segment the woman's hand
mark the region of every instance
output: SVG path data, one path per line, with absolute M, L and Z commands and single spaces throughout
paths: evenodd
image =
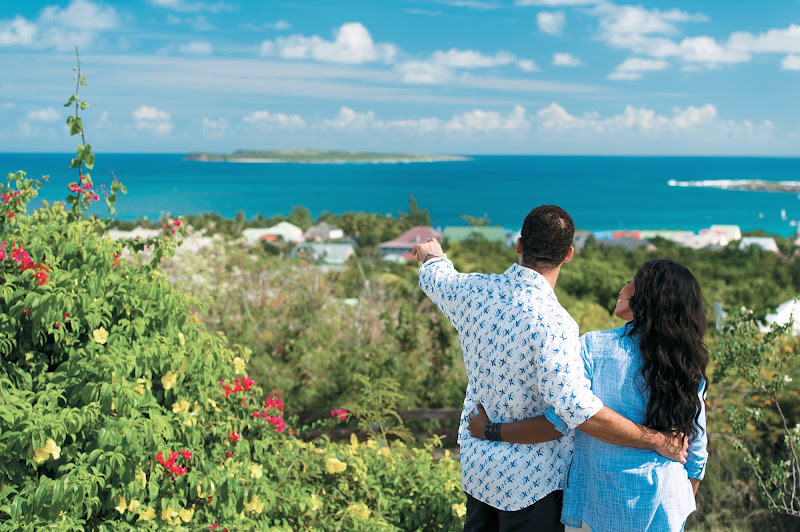
M 479 414 L 475 414 L 472 410 L 468 417 L 469 429 L 471 436 L 480 439 L 485 439 L 485 425 L 490 422 L 490 421 L 482 405 L 478 402 L 476 406 Z

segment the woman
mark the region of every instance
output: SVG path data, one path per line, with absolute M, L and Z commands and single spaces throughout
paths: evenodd
M 689 456 L 685 465 L 665 459 L 654 452 L 610 445 L 576 430 L 573 459 L 565 485 L 562 520 L 565 525 L 595 532 L 642 531 L 681 531 L 688 515 L 696 509 L 694 495 L 703 476 L 707 457 L 704 401 L 708 356 L 703 341 L 706 328 L 701 290 L 694 276 L 680 264 L 665 259 L 647 262 L 622 289 L 613 314 L 628 321 L 619 329 L 590 332 L 581 337 L 582 353 L 587 377 L 592 381 L 592 390 L 607 406 L 631 420 L 659 430 L 675 429 L 690 437 Z M 500 424 L 500 439 L 513 443 L 537 443 L 554 439 L 554 431 L 539 418 Z M 470 415 L 469 426 L 473 437 L 483 438 L 489 419 L 479 404 L 479 413 Z M 546 416 L 561 433 L 569 430 L 550 408 Z M 497 431 L 496 423 L 488 429 Z

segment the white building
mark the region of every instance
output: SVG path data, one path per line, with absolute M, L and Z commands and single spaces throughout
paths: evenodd
M 343 230 L 325 222 L 323 222 L 315 226 L 310 227 L 304 234 L 305 240 L 316 241 L 321 241 L 342 239 L 345 235 Z
M 756 246 L 766 251 L 777 253 L 779 253 L 779 250 L 774 238 L 768 237 L 743 237 L 740 242 L 739 246 L 739 250 L 745 250 L 751 246 Z
M 291 258 L 303 257 L 311 261 L 320 262 L 330 265 L 344 265 L 347 261 L 356 254 L 353 245 L 349 243 L 326 243 L 304 242 L 295 247 L 291 253 Z
M 276 240 L 281 239 L 286 242 L 291 242 L 295 243 L 303 241 L 303 233 L 302 229 L 286 221 L 282 221 L 274 226 L 267 228 L 257 228 L 245 229 L 242 234 L 246 241 L 251 244 L 258 242 L 260 240 Z
M 759 323 L 760 332 L 768 332 L 771 328 L 771 324 L 781 325 L 785 325 L 791 321 L 791 331 L 793 336 L 800 336 L 800 302 L 796 297 L 795 299 L 785 302 L 778 306 L 774 314 L 767 314 L 765 317 L 766 325 Z

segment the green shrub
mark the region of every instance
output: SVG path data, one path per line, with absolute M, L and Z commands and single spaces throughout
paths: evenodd
M 89 145 L 81 143 L 72 166 L 77 170 L 67 201 L 25 213 L 41 182 L 25 178 L 24 172 L 9 175 L 0 200 L 0 270 L 0 354 L 0 530 L 120 530 L 174 526 L 186 529 L 287 530 L 432 530 L 458 527 L 463 506 L 457 463 L 447 457 L 434 462 L 431 443 L 420 449 L 373 441 L 335 444 L 325 439 L 309 442 L 299 439 L 283 414 L 285 396 L 275 391 L 265 398 L 261 388 L 247 375 L 250 350 L 227 343 L 225 336 L 208 331 L 196 313 L 201 303 L 178 288 L 161 270 L 160 261 L 173 255 L 184 226 L 181 218 L 167 222 L 162 236 L 145 241 L 113 241 L 104 235 L 108 222 L 86 215 L 107 188 L 95 185 L 87 172 L 95 161 Z M 76 114 L 69 120 L 72 134 L 84 135 L 77 111 L 88 107 L 76 94 L 67 104 L 75 104 Z M 122 185 L 114 181 L 106 199 L 111 210 Z M 86 82 L 77 71 L 78 89 Z

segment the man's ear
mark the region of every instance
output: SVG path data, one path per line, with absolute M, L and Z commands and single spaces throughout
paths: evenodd
M 571 245 L 569 251 L 563 261 L 564 262 L 570 262 L 572 259 L 574 255 L 574 247 L 572 246 Z
M 522 254 L 523 252 L 521 238 L 518 238 L 517 240 L 516 249 L 516 253 L 518 254 Z

